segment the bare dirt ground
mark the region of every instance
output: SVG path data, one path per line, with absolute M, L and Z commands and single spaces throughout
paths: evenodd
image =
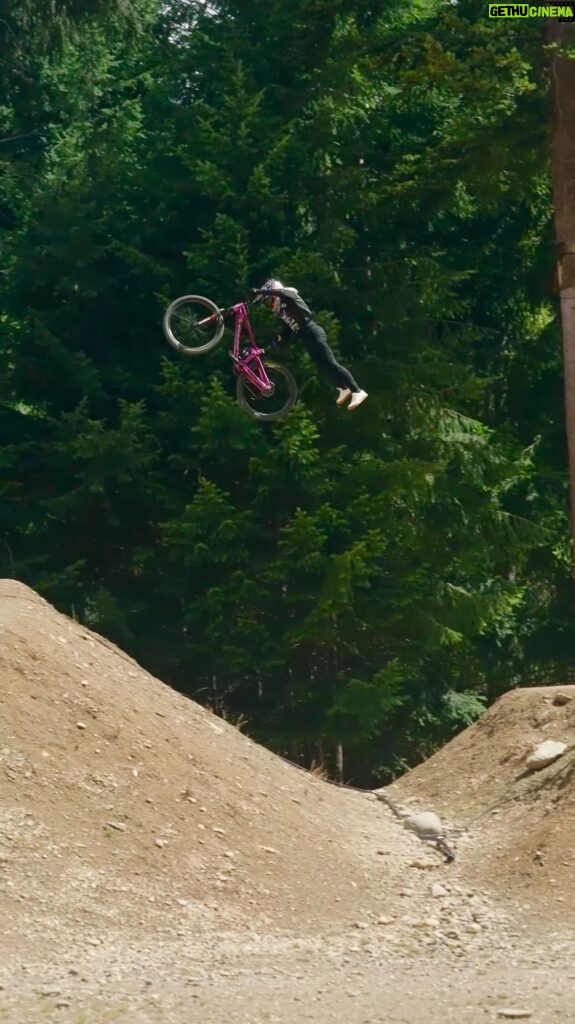
M 512 691 L 442 751 L 384 791 L 404 810 L 433 809 L 443 817 L 456 858 L 451 864 L 409 831 L 376 796 L 334 787 L 286 763 L 157 680 L 110 643 L 62 615 L 21 583 L 0 580 L 0 1024 L 111 1024 L 116 1021 L 143 1024 L 294 1024 L 303 1020 L 324 1024 L 456 1024 L 523 1019 L 546 1024 L 575 1021 L 575 686 Z M 570 748 L 555 764 L 535 774 L 525 774 L 524 754 L 544 739 L 562 739 Z

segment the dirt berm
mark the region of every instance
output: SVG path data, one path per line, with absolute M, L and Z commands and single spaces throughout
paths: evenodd
M 405 810 L 432 809 L 444 816 L 456 857 L 452 864 L 410 832 L 377 797 L 332 786 L 290 765 L 151 676 L 110 643 L 59 613 L 24 584 L 2 579 L 0 589 L 0 1020 L 3 1024 L 137 1022 L 254 1024 L 265 1021 L 367 1024 L 413 1022 L 473 1024 L 517 1011 L 541 1023 L 575 1020 L 574 771 L 572 750 L 537 775 L 524 775 L 524 755 L 537 742 L 551 737 L 575 745 L 575 687 L 514 690 L 436 756 L 385 790 Z

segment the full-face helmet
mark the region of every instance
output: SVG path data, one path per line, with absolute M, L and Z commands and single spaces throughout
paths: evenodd
M 269 308 L 275 313 L 278 312 L 280 304 L 280 296 L 276 295 L 264 295 L 268 291 L 273 291 L 285 288 L 282 282 L 276 279 L 271 279 L 262 284 L 260 291 L 262 292 L 261 299 L 265 304 Z

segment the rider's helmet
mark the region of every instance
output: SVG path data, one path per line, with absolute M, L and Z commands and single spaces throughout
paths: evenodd
M 261 299 L 265 304 L 269 308 L 275 313 L 279 312 L 280 302 L 280 296 L 274 295 L 265 296 L 265 292 L 273 290 L 283 289 L 284 287 L 283 283 L 276 279 L 270 279 L 263 284 L 259 290 L 262 294 Z

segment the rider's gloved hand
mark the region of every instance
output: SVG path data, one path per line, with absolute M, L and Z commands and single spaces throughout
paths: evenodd
M 262 298 L 261 292 L 255 288 L 251 288 L 249 292 L 251 302 L 261 302 Z

